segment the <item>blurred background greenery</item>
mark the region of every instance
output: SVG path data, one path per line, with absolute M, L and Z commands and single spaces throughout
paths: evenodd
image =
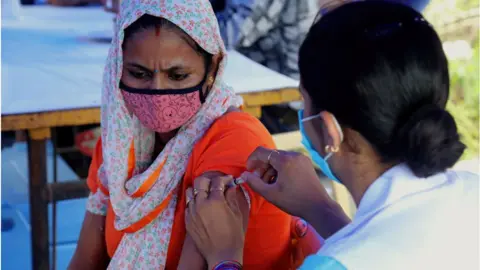
M 478 0 L 432 0 L 425 12 L 425 17 L 436 29 L 444 43 L 444 48 L 449 60 L 451 84 L 450 100 L 447 107 L 456 120 L 459 131 L 462 137 L 463 142 L 468 146 L 462 160 L 479 158 L 480 153 L 479 140 L 479 112 L 480 92 L 479 67 L 480 63 L 479 44 L 479 31 L 480 13 Z

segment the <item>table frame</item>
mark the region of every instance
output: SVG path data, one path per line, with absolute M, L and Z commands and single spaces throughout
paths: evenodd
M 48 221 L 48 206 L 50 202 L 54 204 L 58 201 L 86 197 L 89 192 L 85 180 L 78 180 L 48 184 L 47 179 L 46 148 L 46 141 L 51 138 L 51 129 L 64 126 L 75 126 L 100 123 L 100 108 L 88 108 L 59 111 L 55 111 L 1 116 L 1 131 L 28 131 L 29 189 L 30 218 L 31 224 L 32 270 L 50 270 L 49 230 Z M 244 100 L 244 106 L 243 110 L 259 118 L 261 114 L 261 106 L 280 104 L 302 100 L 298 88 L 285 88 L 275 90 L 240 94 Z

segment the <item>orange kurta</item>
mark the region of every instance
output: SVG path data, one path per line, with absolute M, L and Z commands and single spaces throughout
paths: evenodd
M 231 112 L 217 120 L 194 147 L 182 182 L 178 192 L 178 199 L 167 257 L 166 269 L 177 269 L 178 264 L 186 233 L 184 215 L 186 206 L 185 190 L 192 185 L 195 178 L 209 171 L 215 171 L 230 175 L 237 176 L 246 170 L 245 165 L 250 154 L 259 146 L 273 148 L 274 144 L 270 134 L 257 119 L 243 112 Z M 289 269 L 292 265 L 291 217 L 271 204 L 247 187 L 251 200 L 250 218 L 247 230 L 244 252 L 244 269 Z M 110 205 L 107 212 L 105 234 L 108 254 L 112 257 L 124 233 L 116 230 L 113 223 L 114 218 L 113 209 Z M 88 184 L 92 192 L 97 192 L 97 174 L 98 168 L 102 161 L 101 143 L 97 143 L 89 172 Z

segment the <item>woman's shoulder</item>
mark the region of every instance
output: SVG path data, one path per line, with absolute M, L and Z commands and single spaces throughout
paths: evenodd
M 240 111 L 231 111 L 216 120 L 195 145 L 192 150 L 190 161 L 196 171 L 211 170 L 221 171 L 226 174 L 236 175 L 235 174 L 224 172 L 218 167 L 233 167 L 244 170 L 246 162 L 251 153 L 259 146 L 271 148 L 275 148 L 272 136 L 260 121 L 248 113 Z M 204 168 L 205 164 L 209 164 L 208 169 Z
M 195 145 L 192 150 L 190 161 L 197 172 L 209 171 L 210 170 L 222 172 L 226 174 L 236 175 L 236 171 L 239 174 L 245 170 L 246 161 L 252 152 L 259 146 L 271 148 L 276 148 L 272 137 L 268 131 L 260 121 L 248 113 L 240 111 L 231 111 L 216 120 Z M 229 168 L 235 168 L 235 171 L 225 171 L 221 170 L 222 167 Z
M 243 127 L 249 129 L 261 129 L 262 133 L 263 132 L 269 133 L 264 126 L 257 118 L 246 112 L 237 110 L 228 112 L 219 118 L 212 124 L 212 128 L 216 127 L 227 128 L 234 128 Z
M 243 111 L 233 111 L 227 113 L 215 121 L 204 136 L 203 141 L 210 140 L 218 141 L 219 140 L 230 140 L 235 141 L 238 143 L 243 143 L 247 140 L 255 139 L 258 142 L 259 146 L 274 147 L 272 136 L 261 122 L 253 116 Z

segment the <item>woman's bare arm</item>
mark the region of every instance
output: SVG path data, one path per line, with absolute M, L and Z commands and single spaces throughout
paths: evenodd
M 81 270 L 86 269 L 95 270 L 106 269 L 110 260 L 106 248 L 106 244 L 104 231 L 105 225 L 105 216 L 97 215 L 86 211 L 80 235 L 74 255 L 68 267 L 69 270 Z
M 195 244 L 188 234 L 187 234 L 185 238 L 184 244 L 182 249 L 181 256 L 179 261 L 178 270 L 193 270 L 197 269 L 200 270 L 204 270 L 207 268 L 207 264 L 204 258 L 200 253 L 196 247 Z

